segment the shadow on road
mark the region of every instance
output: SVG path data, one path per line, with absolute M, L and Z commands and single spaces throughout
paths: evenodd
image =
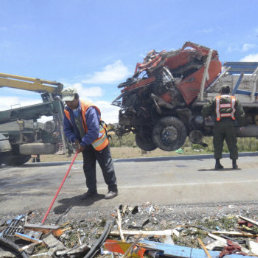
M 242 169 L 240 168 L 236 169 L 230 168 L 226 168 L 217 170 L 214 168 L 210 168 L 212 169 L 198 169 L 198 171 L 212 171 L 217 172 L 221 173 L 219 172 L 232 171 L 238 171 Z
M 60 214 L 64 213 L 68 210 L 75 206 L 89 206 L 98 201 L 102 199 L 104 199 L 105 195 L 103 194 L 97 194 L 97 195 L 91 198 L 82 200 L 82 198 L 81 200 L 82 195 L 75 196 L 71 198 L 68 198 L 60 199 L 58 202 L 62 204 L 54 208 L 54 213 L 56 214 Z
M 66 165 L 72 163 L 69 161 L 58 161 L 56 162 L 47 162 L 31 163 L 26 163 L 23 165 L 19 167 L 42 167 L 53 166 L 57 166 Z M 80 161 L 75 161 L 74 164 L 81 164 L 84 162 Z

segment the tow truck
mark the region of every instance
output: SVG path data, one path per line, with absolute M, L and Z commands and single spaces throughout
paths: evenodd
M 14 166 L 21 165 L 25 163 L 30 159 L 32 155 L 51 154 L 57 153 L 68 154 L 72 153 L 72 146 L 67 142 L 63 132 L 63 104 L 61 98 L 61 92 L 63 88 L 63 84 L 57 82 L 22 76 L 0 73 L 0 92 L 2 87 L 6 87 L 23 90 L 36 92 L 41 94 L 42 102 L 38 104 L 14 108 L 8 110 L 0 111 L 0 165 L 3 164 Z M 53 119 L 43 123 L 39 123 L 37 120 L 43 116 L 53 117 Z
M 159 52 L 152 50 L 147 54 L 142 63 L 137 63 L 134 74 L 124 82 L 117 85 L 121 90 L 121 94 L 111 103 L 119 108 L 119 120 L 116 133 L 119 137 L 131 132 L 135 133 L 136 143 L 142 150 L 151 151 L 157 148 L 167 151 L 172 151 L 181 147 L 185 142 L 187 135 L 192 143 L 205 145 L 203 142 L 203 136 L 211 136 L 214 123 L 214 119 L 210 121 L 205 120 L 201 114 L 202 107 L 219 93 L 222 86 L 230 86 L 232 95 L 236 95 L 242 104 L 246 114 L 246 118 L 242 126 L 238 128 L 238 137 L 258 137 L 258 95 L 257 91 L 258 77 L 258 62 L 227 62 L 222 65 L 219 59 L 217 51 L 207 47 L 191 42 L 186 42 L 180 49 L 173 51 L 163 51 Z

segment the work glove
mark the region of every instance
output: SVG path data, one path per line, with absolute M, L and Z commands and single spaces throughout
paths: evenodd
M 80 144 L 79 142 L 80 141 L 76 139 L 72 144 L 72 147 L 77 150 L 78 149 Z
M 85 148 L 85 147 L 79 144 L 77 150 L 78 153 L 83 152 Z
M 205 116 L 205 121 L 208 122 L 212 122 L 213 120 L 211 116 L 207 116 L 206 118 Z
M 80 143 L 78 139 L 76 139 L 73 144 L 73 148 L 77 150 L 75 151 L 78 152 L 78 153 L 83 151 L 85 148 L 84 146 L 80 145 Z

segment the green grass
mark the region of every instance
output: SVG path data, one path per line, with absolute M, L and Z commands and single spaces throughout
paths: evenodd
M 130 158 L 145 157 L 152 157 L 171 156 L 188 155 L 209 154 L 213 154 L 213 141 L 212 137 L 204 137 L 204 142 L 209 146 L 205 148 L 197 144 L 191 144 L 187 137 L 185 144 L 181 148 L 183 153 L 178 153 L 175 151 L 164 151 L 158 148 L 152 151 L 145 152 L 138 148 L 135 142 L 135 135 L 131 133 L 120 138 L 113 134 L 110 142 L 112 158 L 117 159 Z M 238 138 L 238 146 L 239 152 L 251 152 L 258 151 L 258 140 L 255 138 Z M 69 157 L 65 155 L 41 155 L 41 162 L 63 161 L 67 161 L 72 160 L 73 156 Z M 224 143 L 223 153 L 228 153 L 228 149 L 226 143 Z M 77 160 L 82 160 L 82 155 L 78 155 Z
M 194 153 L 198 152 L 205 153 L 213 153 L 214 150 L 213 145 L 213 138 L 211 137 L 204 137 L 204 142 L 209 145 L 205 149 L 203 146 L 196 144 L 192 144 L 187 138 L 185 143 L 182 147 L 183 151 L 189 153 Z M 130 133 L 120 138 L 113 134 L 110 142 L 111 142 L 110 146 L 113 147 L 137 147 L 134 134 Z M 239 152 L 253 152 L 258 151 L 258 139 L 257 139 L 253 137 L 249 137 L 245 138 L 238 138 L 238 140 L 237 144 Z M 226 142 L 224 142 L 223 152 L 228 153 L 228 148 Z

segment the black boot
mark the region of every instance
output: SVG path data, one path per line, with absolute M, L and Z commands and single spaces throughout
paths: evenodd
M 237 162 L 236 164 L 236 159 L 233 159 L 232 162 L 232 168 L 234 169 L 238 169 Z
M 216 159 L 215 168 L 215 170 L 219 170 L 225 168 L 221 165 L 220 160 L 221 159 Z

